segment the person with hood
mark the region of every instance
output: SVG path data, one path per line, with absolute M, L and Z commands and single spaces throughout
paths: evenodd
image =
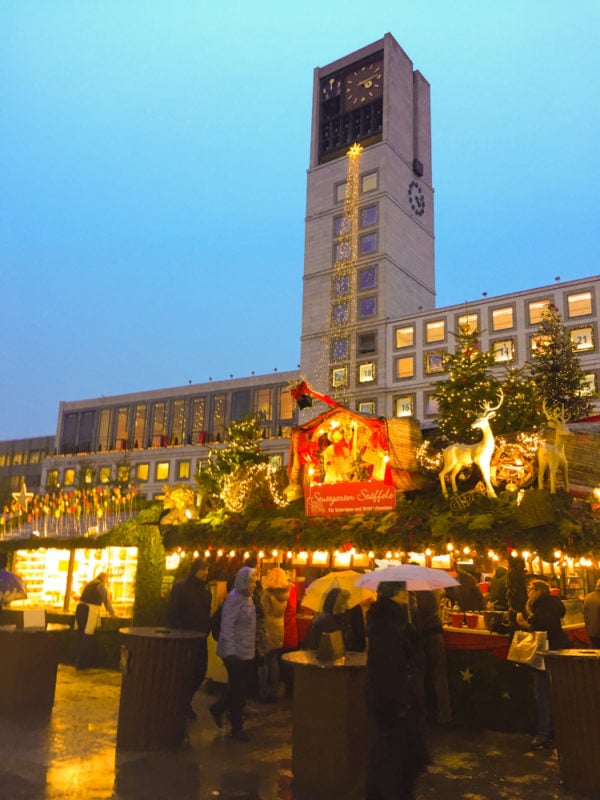
M 341 631 L 346 650 L 360 652 L 364 651 L 366 645 L 362 610 L 359 605 L 350 610 L 348 606 L 350 596 L 349 592 L 335 586 L 327 592 L 323 601 L 323 609 L 315 616 L 307 632 L 302 645 L 303 649 L 318 650 L 322 633 L 331 633 L 335 631 Z
M 167 620 L 169 627 L 176 629 L 196 631 L 206 634 L 199 642 L 200 653 L 191 679 L 190 694 L 190 701 L 187 714 L 189 719 L 197 719 L 191 703 L 194 695 L 205 679 L 208 666 L 208 660 L 207 637 L 210 630 L 212 597 L 207 581 L 209 567 L 202 558 L 197 558 L 192 563 L 188 574 L 185 579 L 175 583 L 169 596 L 167 608 Z
M 430 762 L 424 731 L 424 701 L 423 678 L 424 660 L 417 631 L 410 621 L 406 583 L 395 582 L 380 582 L 377 591 L 377 598 L 367 611 L 366 624 L 368 642 L 367 659 L 366 700 L 369 723 L 369 747 L 366 790 L 366 800 L 413 800 L 416 780 Z
M 258 670 L 259 688 L 259 697 L 262 702 L 275 702 L 278 696 L 280 677 L 280 667 L 279 660 L 284 644 L 284 619 L 289 596 L 290 586 L 286 573 L 279 567 L 275 567 L 268 572 L 263 581 L 263 591 L 260 599 L 263 614 L 264 626 L 264 659 Z
M 566 612 L 565 606 L 560 598 L 551 594 L 549 584 L 543 580 L 535 579 L 530 581 L 527 587 L 527 601 L 524 614 L 519 611 L 516 616 L 516 622 L 520 629 L 532 631 L 547 631 L 549 650 L 569 649 L 572 645 L 568 635 L 562 628 L 561 621 Z M 545 670 L 534 669 L 533 673 L 537 718 L 537 730 L 531 744 L 534 749 L 541 749 L 552 746 L 553 732 L 548 679 Z
M 238 571 L 235 578 L 233 590 L 228 594 L 223 603 L 220 632 L 218 641 L 217 654 L 223 660 L 228 676 L 228 684 L 224 695 L 209 707 L 209 711 L 218 727 L 223 727 L 223 719 L 225 712 L 229 712 L 231 728 L 230 738 L 240 741 L 248 741 L 249 737 L 243 727 L 243 712 L 247 697 L 252 666 L 256 652 L 256 612 L 253 596 L 258 578 L 258 570 L 245 566 Z

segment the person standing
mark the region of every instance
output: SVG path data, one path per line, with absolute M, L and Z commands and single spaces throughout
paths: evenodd
M 211 624 L 211 605 L 212 597 L 207 581 L 209 567 L 202 558 L 197 558 L 192 563 L 188 574 L 185 579 L 175 583 L 169 596 L 167 608 L 167 620 L 169 627 L 181 630 L 197 631 L 206 635 L 199 642 L 199 656 L 194 668 L 191 678 L 189 707 L 187 713 L 189 719 L 196 719 L 196 714 L 192 707 L 192 698 L 205 679 L 208 666 L 208 659 L 207 638 Z
M 409 622 L 408 595 L 405 582 L 381 582 L 378 587 L 376 600 L 367 611 L 366 624 L 368 642 L 367 655 L 366 702 L 369 721 L 369 749 L 366 790 L 366 800 L 413 800 L 416 780 L 430 762 L 424 734 L 423 669 L 423 657 L 415 627 Z
M 593 648 L 600 648 L 600 579 L 598 579 L 594 590 L 585 596 L 583 611 L 586 630 Z
M 516 616 L 516 624 L 522 629 L 532 631 L 547 631 L 549 650 L 569 649 L 572 645 L 568 635 L 562 628 L 561 621 L 567 611 L 559 597 L 551 595 L 548 583 L 542 580 L 534 579 L 529 582 L 527 589 L 528 600 L 525 609 L 525 614 L 518 612 Z M 537 715 L 537 730 L 531 744 L 534 749 L 541 749 L 552 746 L 553 732 L 548 679 L 545 670 L 533 669 L 535 699 Z
M 117 616 L 107 592 L 108 572 L 102 571 L 97 574 L 95 578 L 85 585 L 75 612 L 75 628 L 78 632 L 78 648 L 76 662 L 76 668 L 81 671 L 90 667 L 93 648 L 93 638 L 98 622 L 101 609 L 103 605 L 111 616 Z
M 443 636 L 443 626 L 439 611 L 441 597 L 443 590 L 414 592 L 417 606 L 417 618 L 416 622 L 425 659 L 425 687 L 432 691 L 435 704 L 435 713 L 438 724 L 444 725 L 450 723 L 452 719 L 452 711 L 448 684 L 446 652 Z
M 223 661 L 227 670 L 228 682 L 224 696 L 209 707 L 209 711 L 218 727 L 223 727 L 223 716 L 228 710 L 231 724 L 230 738 L 240 741 L 248 741 L 249 737 L 243 727 L 243 712 L 247 697 L 252 666 L 256 652 L 256 611 L 253 596 L 258 578 L 258 571 L 250 567 L 242 567 L 237 573 L 232 591 L 228 594 L 223 603 L 220 634 L 218 639 L 217 654 Z
M 261 597 L 261 604 L 264 622 L 264 661 L 259 667 L 258 675 L 259 683 L 259 697 L 262 702 L 273 702 L 277 701 L 280 679 L 280 667 L 279 660 L 282 652 L 284 641 L 284 617 L 287 605 L 289 593 L 289 583 L 284 570 L 279 567 L 275 567 L 268 572 L 263 581 L 263 591 Z

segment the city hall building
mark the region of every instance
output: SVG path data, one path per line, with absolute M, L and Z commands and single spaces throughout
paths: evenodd
M 208 455 L 208 448 L 224 442 L 230 422 L 253 413 L 261 419 L 262 445 L 274 466 L 286 464 L 290 428 L 319 412 L 316 408 L 300 412 L 290 393 L 290 385 L 302 375 L 315 388 L 363 414 L 390 417 L 413 417 L 424 429 L 436 427 L 435 383 L 444 378 L 444 354 L 455 352 L 455 335 L 462 326 L 481 331 L 480 347 L 494 352 L 499 377 L 506 365 L 520 367 L 530 358 L 541 316 L 550 303 L 556 306 L 568 330 L 586 375 L 584 390 L 595 401 L 600 360 L 598 348 L 598 298 L 600 275 L 549 285 L 441 308 L 435 306 L 434 220 L 435 202 L 432 177 L 430 99 L 429 85 L 391 35 L 314 71 L 310 159 L 307 179 L 304 275 L 300 369 L 284 372 L 138 393 L 61 403 L 52 453 L 35 462 L 40 485 L 33 484 L 26 449 L 15 458 L 15 443 L 0 442 L 0 476 L 17 491 L 23 479 L 36 491 L 51 485 L 74 486 L 81 470 L 95 471 L 100 483 L 131 482 L 148 498 L 160 494 L 164 484 L 194 483 L 194 475 Z

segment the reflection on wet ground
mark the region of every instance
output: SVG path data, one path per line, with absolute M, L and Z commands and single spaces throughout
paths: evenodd
M 249 704 L 246 726 L 251 738 L 248 743 L 234 742 L 215 726 L 207 710 L 213 698 L 202 690 L 193 701 L 198 718 L 189 724 L 186 744 L 178 751 L 150 753 L 120 752 L 115 749 L 121 673 L 103 670 L 77 672 L 71 667 L 59 666 L 55 705 L 50 717 L 39 720 L 0 720 L 0 800 L 295 800 L 292 788 L 291 757 L 291 700 L 282 697 L 276 705 Z M 528 735 L 432 728 L 430 736 L 433 764 L 418 784 L 417 800 L 516 800 L 575 800 L 561 789 L 555 751 L 530 751 Z

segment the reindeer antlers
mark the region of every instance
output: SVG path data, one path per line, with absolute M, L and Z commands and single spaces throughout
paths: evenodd
M 561 408 L 555 407 L 548 411 L 545 397 L 542 402 L 542 409 L 544 414 L 546 418 L 549 423 L 553 422 L 555 423 L 560 422 L 564 424 L 567 420 L 565 416 L 565 411 L 564 404 L 561 404 Z
M 498 394 L 500 399 L 497 405 L 493 407 L 491 406 L 491 402 L 483 401 L 482 406 L 483 413 L 485 417 L 493 416 L 494 412 L 499 409 L 503 402 L 504 398 L 503 388 L 500 388 Z

